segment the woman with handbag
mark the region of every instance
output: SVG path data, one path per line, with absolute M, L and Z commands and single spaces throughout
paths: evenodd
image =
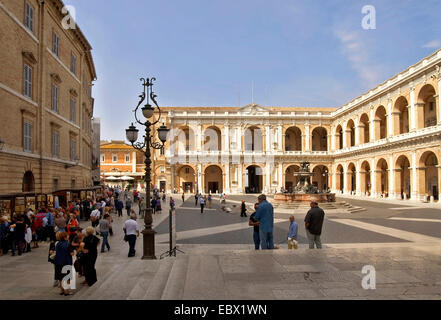
M 84 252 L 83 260 L 83 264 L 85 276 L 85 281 L 83 284 L 87 286 L 92 286 L 97 280 L 95 265 L 98 253 L 97 248 L 100 242 L 100 239 L 94 235 L 95 231 L 94 227 L 86 227 L 86 236 L 83 240 L 84 246 L 83 252 Z

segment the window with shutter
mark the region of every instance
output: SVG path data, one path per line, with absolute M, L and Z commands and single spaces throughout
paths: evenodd
M 24 140 L 23 144 L 24 146 L 24 151 L 27 152 L 32 152 L 32 123 L 25 121 L 24 124 L 24 130 L 23 134 Z
M 29 98 L 32 98 L 32 68 L 29 66 L 25 64 L 24 67 L 24 95 Z
M 29 30 L 33 32 L 34 30 L 34 8 L 28 3 L 26 3 L 25 8 L 25 25 Z

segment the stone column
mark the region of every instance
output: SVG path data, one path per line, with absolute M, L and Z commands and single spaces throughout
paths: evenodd
M 224 129 L 224 133 L 223 146 L 222 151 L 227 152 L 229 152 L 230 148 L 230 144 L 229 133 L 230 135 L 229 129 L 229 125 L 225 125 Z
M 428 169 L 424 166 L 425 167 L 418 167 L 416 168 L 417 174 L 417 185 L 418 195 L 416 199 L 420 201 L 421 201 L 425 200 L 426 194 L 426 175 L 427 171 L 425 170 Z
M 388 183 L 388 195 L 390 199 L 395 199 L 395 181 L 394 176 L 395 170 L 394 172 L 395 165 L 393 160 L 393 156 L 391 155 L 389 158 L 389 172 Z
M 197 125 L 196 142 L 196 149 L 198 153 L 202 151 L 203 140 L 202 131 L 202 125 L 200 124 Z
M 438 205 L 441 205 L 441 165 L 437 165 L 436 168 L 437 166 L 438 176 Z
M 267 162 L 265 168 L 266 179 L 265 184 L 265 192 L 268 193 L 270 192 L 271 188 L 271 167 L 269 162 Z
M 328 144 L 328 148 L 330 148 L 327 150 L 334 151 L 336 150 L 336 145 L 335 143 L 336 137 L 334 129 L 335 130 L 334 126 L 329 129 L 331 130 L 330 134 L 331 138 L 330 144 Z
M 404 175 L 403 177 L 404 171 L 399 168 L 393 168 L 395 169 L 391 170 L 393 174 L 394 192 L 394 196 L 393 198 L 397 200 L 401 200 L 401 184 L 403 183 Z
M 440 100 L 441 88 L 441 73 L 439 68 L 437 69 L 438 73 L 437 75 L 438 79 L 438 93 L 436 96 L 436 105 L 438 116 L 437 122 L 439 126 L 440 124 L 441 126 L 441 107 L 440 103 L 441 99 Z M 439 198 L 438 203 L 441 203 L 441 198 Z M 438 185 L 438 188 L 441 189 L 441 185 Z
M 343 194 L 349 194 L 348 185 L 348 172 L 343 171 Z
M 388 98 L 387 109 L 387 115 L 386 113 L 387 119 L 387 128 L 386 137 L 390 137 L 393 136 L 393 128 L 392 105 L 392 99 Z
M 238 185 L 238 192 L 243 192 L 243 181 L 244 177 L 242 172 L 243 172 L 242 168 L 242 164 L 238 164 L 237 166 L 238 170 L 238 175 L 237 179 Z
M 202 171 L 202 164 L 198 164 L 197 166 L 198 170 L 198 175 L 197 180 L 198 186 L 198 190 L 200 193 L 204 193 L 204 187 L 203 189 L 204 184 L 203 183 L 203 177 L 204 173 Z
M 379 191 L 377 190 L 376 175 L 377 171 L 376 173 L 375 159 L 372 159 L 371 164 L 371 180 L 371 197 L 376 198 Z
M 361 196 L 362 195 L 361 180 L 361 171 L 358 169 L 357 169 L 356 170 L 356 194 L 357 196 Z M 358 165 L 357 163 L 357 168 L 358 168 Z
M 230 193 L 230 168 L 229 163 L 225 163 L 225 175 L 224 192 L 226 193 Z
M 362 143 L 360 140 L 360 125 L 359 120 L 360 119 L 356 118 L 354 124 L 355 146 L 357 146 Z
M 412 176 L 411 183 L 412 181 L 411 192 L 411 198 L 415 200 L 418 200 L 418 177 L 417 168 L 416 151 L 412 151 L 412 164 L 411 162 L 412 169 L 412 173 L 411 171 Z
M 278 185 L 278 192 L 280 192 L 280 191 L 283 186 L 283 166 L 281 162 L 279 162 L 278 165 L 278 173 L 277 177 Z
M 338 177 L 336 168 L 333 168 L 332 171 L 332 177 L 333 175 L 332 182 L 332 188 L 331 186 L 332 192 L 337 193 L 337 179 L 339 179 L 339 175 Z
M 309 152 L 310 150 L 311 152 L 310 137 L 310 127 L 308 123 L 306 124 L 305 125 L 305 131 L 304 135 L 305 139 L 305 151 Z
M 374 117 L 375 119 L 374 109 L 372 105 L 370 108 L 369 123 L 370 129 L 369 127 L 369 132 L 370 136 L 369 141 L 372 142 L 375 140 L 375 128 Z
M 410 111 L 409 115 L 410 121 L 410 129 L 409 131 L 411 132 L 416 130 L 416 118 L 415 97 L 415 88 L 413 84 L 414 83 L 410 83 Z
M 278 130 L 277 134 L 278 136 L 277 140 L 278 146 L 278 151 L 283 151 L 283 129 L 281 125 L 278 125 Z
M 171 175 L 171 177 L 170 190 L 172 194 L 175 187 L 175 167 L 176 166 L 172 165 L 170 167 Z M 178 192 L 180 191 L 178 190 L 177 190 Z
M 264 149 L 261 151 L 266 151 L 267 153 L 271 152 L 271 144 L 270 142 L 271 138 L 270 131 L 270 127 L 271 126 L 267 125 L 265 127 L 265 149 L 261 148 Z

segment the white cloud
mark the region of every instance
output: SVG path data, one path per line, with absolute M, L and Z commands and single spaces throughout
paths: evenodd
M 341 43 L 343 52 L 351 63 L 352 68 L 356 71 L 367 86 L 372 87 L 378 84 L 381 79 L 381 72 L 378 66 L 372 64 L 368 46 L 363 42 L 363 38 L 357 31 L 349 32 L 341 29 L 339 30 L 334 30 L 335 35 Z
M 424 48 L 436 49 L 441 47 L 441 39 L 435 39 L 437 40 L 433 40 L 429 42 L 422 46 Z

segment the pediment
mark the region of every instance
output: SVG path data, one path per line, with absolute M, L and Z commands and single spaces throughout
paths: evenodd
M 252 104 L 247 105 L 239 109 L 238 112 L 244 114 L 250 114 L 254 115 L 259 114 L 263 114 L 269 112 L 269 110 L 268 109 L 257 104 L 252 103 Z

